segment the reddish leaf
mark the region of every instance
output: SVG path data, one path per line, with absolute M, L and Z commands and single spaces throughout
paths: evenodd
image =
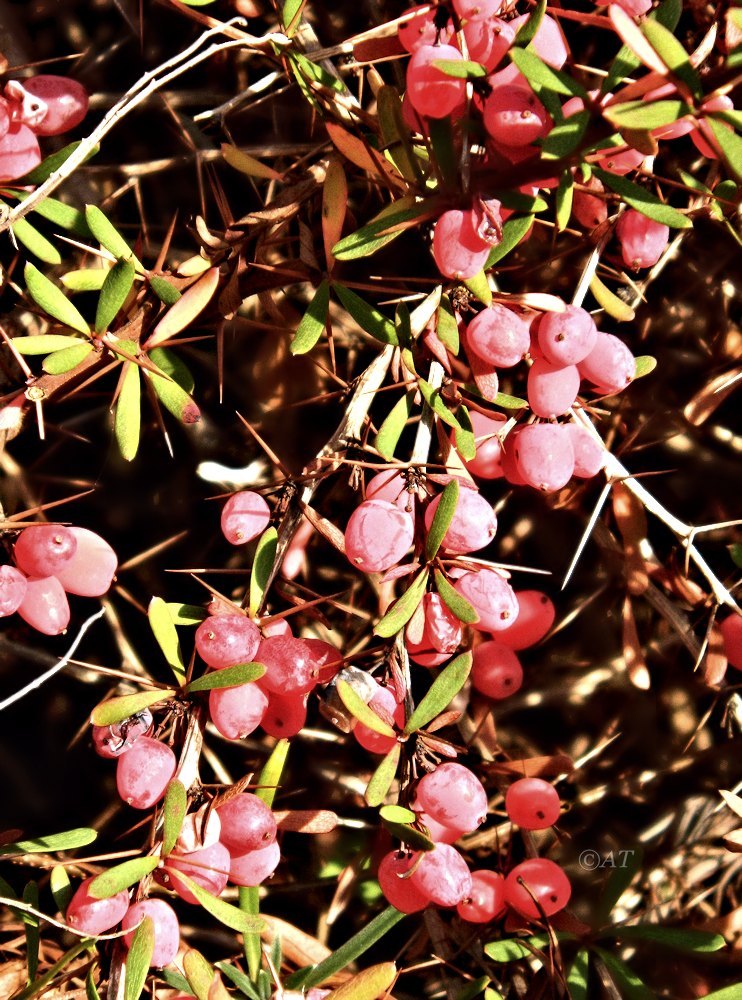
M 157 325 L 144 346 L 148 350 L 166 341 L 186 329 L 198 316 L 208 304 L 217 289 L 219 278 L 219 267 L 212 267 L 201 276 L 181 297 L 167 312 Z

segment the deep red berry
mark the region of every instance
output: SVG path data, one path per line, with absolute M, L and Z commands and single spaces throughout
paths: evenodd
M 423 909 L 429 904 L 429 897 L 423 892 L 412 884 L 411 878 L 407 875 L 415 858 L 392 851 L 384 856 L 379 865 L 377 877 L 383 893 L 389 903 L 397 909 L 404 913 L 413 913 Z
M 533 858 L 516 865 L 507 876 L 505 882 L 505 896 L 507 904 L 522 916 L 530 920 L 542 919 L 543 915 L 550 917 L 564 908 L 567 904 L 571 895 L 571 885 L 565 873 L 557 864 L 547 859 Z
M 505 807 L 511 821 L 525 830 L 539 830 L 548 828 L 558 821 L 561 806 L 558 794 L 552 785 L 540 778 L 524 778 L 516 781 L 508 788 L 505 799 Z
M 517 655 L 509 648 L 500 642 L 486 641 L 474 648 L 471 675 L 471 681 L 476 690 L 495 700 L 501 700 L 514 694 L 520 689 L 523 679 L 523 670 Z
M 499 873 L 488 870 L 480 870 L 471 872 L 472 882 L 472 889 L 469 897 L 457 905 L 457 911 L 460 917 L 468 922 L 477 923 L 487 923 L 501 916 L 506 911 L 505 892 L 505 878 Z

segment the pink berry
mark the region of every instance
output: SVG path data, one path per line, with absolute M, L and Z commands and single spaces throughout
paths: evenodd
M 25 575 L 13 566 L 3 564 L 0 568 L 0 617 L 6 617 L 17 611 L 25 596 L 27 588 L 27 579 Z
M 312 655 L 312 651 L 301 639 L 277 636 L 261 640 L 256 656 L 257 661 L 266 667 L 266 672 L 260 679 L 259 683 L 264 690 L 281 695 L 300 694 L 308 692 L 316 684 L 319 671 Z
M 651 267 L 656 264 L 667 247 L 669 238 L 669 227 L 650 219 L 636 210 L 630 209 L 622 214 L 616 226 L 616 234 L 620 244 L 624 263 L 632 270 Z
M 149 917 L 154 924 L 154 948 L 150 962 L 151 967 L 162 968 L 172 962 L 178 951 L 180 940 L 180 926 L 175 912 L 168 903 L 160 899 L 146 899 L 130 906 L 122 921 L 122 929 L 129 932 L 124 935 L 125 944 L 130 948 L 134 939 L 135 928 L 144 918 Z
M 448 116 L 466 98 L 466 80 L 447 75 L 432 64 L 437 61 L 462 61 L 463 57 L 460 51 L 451 45 L 422 45 L 415 50 L 408 65 L 406 74 L 407 90 L 411 104 L 420 115 L 436 119 Z
M 317 671 L 317 684 L 327 684 L 343 667 L 343 660 L 342 653 L 332 644 L 323 640 L 308 638 L 303 640 L 311 658 L 313 672 Z
M 485 100 L 483 117 L 485 128 L 490 136 L 499 144 L 506 147 L 524 147 L 545 136 L 549 132 L 552 122 L 544 107 L 532 91 L 525 87 L 510 86 L 495 88 Z
M 725 654 L 729 663 L 737 669 L 742 670 L 742 615 L 732 613 L 718 623 L 722 636 Z
M 221 841 L 235 853 L 242 854 L 265 847 L 275 841 L 277 832 L 276 820 L 271 810 L 257 795 L 250 793 L 240 793 L 217 807 L 216 811 L 221 822 Z
M 400 727 L 404 725 L 404 706 L 398 704 L 392 691 L 388 688 L 380 686 L 369 702 L 369 707 L 384 721 L 393 726 L 395 723 Z M 358 743 L 371 753 L 386 754 L 392 749 L 396 742 L 396 737 L 382 735 L 359 721 L 353 729 L 353 734 Z
M 86 89 L 78 82 L 69 78 L 55 75 L 43 74 L 24 80 L 23 85 L 26 91 L 43 101 L 47 107 L 46 113 L 40 123 L 33 126 L 35 133 L 42 136 L 58 135 L 70 130 L 82 122 L 88 110 L 89 99 Z
M 483 269 L 489 256 L 491 247 L 478 233 L 478 221 L 471 210 L 451 209 L 442 213 L 436 223 L 433 235 L 432 251 L 436 266 L 444 277 L 456 280 L 466 280 L 473 277 Z
M 545 593 L 537 590 L 516 591 L 519 608 L 518 618 L 512 626 L 498 633 L 498 642 L 512 650 L 521 650 L 537 644 L 547 635 L 553 624 L 556 616 L 556 610 L 553 603 Z
M 189 878 L 212 895 L 219 896 L 226 887 L 230 863 L 230 852 L 224 844 L 218 841 L 212 845 L 196 851 L 178 855 L 171 855 L 165 859 L 165 878 L 161 877 L 162 881 L 167 884 L 185 901 L 198 906 L 198 899 L 184 881 L 178 877 L 180 873 Z
M 304 693 L 294 693 L 283 695 L 271 692 L 269 698 L 269 703 L 261 722 L 262 729 L 269 735 L 279 739 L 292 737 L 298 734 L 306 724 L 308 695 Z
M 416 807 L 418 822 L 427 828 L 428 834 L 431 840 L 435 843 L 453 844 L 461 838 L 467 831 L 457 827 L 452 827 L 440 823 L 424 811 L 418 811 Z
M 24 124 L 11 121 L 8 131 L 0 141 L 0 181 L 14 181 L 38 166 L 42 158 L 38 141 L 33 131 Z
M 393 504 L 413 517 L 415 510 L 415 493 L 409 490 L 407 480 L 403 474 L 393 469 L 380 472 L 376 475 L 366 484 L 366 500 L 382 500 Z
M 417 890 L 435 904 L 446 907 L 452 907 L 470 896 L 472 887 L 471 875 L 465 861 L 454 847 L 446 844 L 436 844 L 433 850 L 425 852 L 410 880 Z
M 514 622 L 518 614 L 518 604 L 511 586 L 497 571 L 485 568 L 477 571 L 464 573 L 454 584 L 456 590 L 472 605 L 479 616 L 477 627 L 484 630 L 496 632 L 507 627 Z
M 529 370 L 527 382 L 527 396 L 530 407 L 537 416 L 548 419 L 567 413 L 574 403 L 578 394 L 581 378 L 577 365 L 557 366 L 543 359 L 539 359 L 534 362 Z
M 497 519 L 493 509 L 477 490 L 462 486 L 459 491 L 458 501 L 450 524 L 444 536 L 442 548 L 446 555 L 459 555 L 482 549 L 492 541 L 497 529 Z M 440 502 L 440 494 L 428 505 L 425 515 L 425 527 L 429 531 Z
M 238 855 L 233 854 L 230 866 L 229 881 L 236 885 L 245 886 L 256 886 L 260 884 L 273 874 L 280 860 L 280 849 L 278 843 L 274 842 L 265 847 Z
M 610 393 L 622 391 L 635 376 L 635 360 L 629 348 L 617 337 L 611 334 L 599 332 L 595 345 L 590 353 L 578 366 L 582 377 L 595 384 L 601 392 Z
M 436 666 L 448 659 L 460 645 L 462 638 L 462 624 L 447 607 L 438 594 L 426 593 L 422 600 L 423 627 L 419 640 L 413 639 L 412 630 L 408 625 L 405 642 L 410 656 L 414 661 L 424 666 Z
M 70 610 L 66 595 L 56 576 L 49 576 L 40 578 L 31 578 L 27 580 L 26 592 L 17 610 L 21 618 L 38 631 L 46 635 L 58 635 L 66 630 L 70 619 Z
M 256 683 L 248 683 L 236 687 L 212 690 L 209 695 L 209 712 L 211 720 L 220 734 L 229 740 L 238 740 L 250 735 L 260 724 L 268 706 L 268 699 L 266 695 Z
M 487 923 L 501 916 L 506 911 L 505 892 L 505 879 L 501 874 L 488 870 L 479 870 L 471 872 L 472 882 L 472 889 L 469 897 L 457 905 L 457 912 L 462 919 L 474 923 Z
M 615 0 L 631 17 L 639 17 L 647 13 L 652 8 L 652 0 Z
M 566 875 L 558 865 L 548 859 L 533 858 L 516 865 L 508 874 L 505 881 L 505 896 L 507 904 L 525 918 L 532 920 L 542 919 L 542 915 L 549 917 L 566 907 L 571 895 L 571 885 Z
M 550 827 L 559 819 L 561 808 L 559 795 L 551 784 L 539 778 L 524 778 L 516 781 L 508 788 L 505 799 L 505 808 L 511 821 L 525 830 L 541 830 Z
M 106 593 L 110 587 L 116 571 L 118 563 L 116 554 L 110 545 L 100 536 L 94 532 L 82 527 L 71 527 L 70 530 L 76 539 L 77 545 L 75 552 L 71 559 L 59 570 L 55 574 L 66 592 L 79 596 L 90 597 L 99 597 Z
M 604 467 L 606 459 L 606 451 L 602 444 L 590 433 L 586 429 L 575 423 L 570 423 L 565 425 L 571 437 L 575 462 L 573 474 L 580 478 L 592 478 Z
M 429 902 L 429 897 L 413 885 L 411 879 L 407 874 L 412 866 L 413 858 L 392 850 L 383 857 L 379 865 L 377 876 L 381 889 L 388 902 L 397 909 L 404 913 L 412 913 L 417 912 L 425 908 Z
M 27 528 L 19 535 L 14 548 L 14 559 L 19 569 L 28 576 L 40 577 L 55 575 L 74 556 L 77 546 L 77 541 L 74 534 L 69 528 L 53 525 L 40 525 Z
M 129 908 L 129 896 L 127 891 L 123 890 L 105 899 L 97 899 L 89 894 L 89 887 L 94 878 L 90 877 L 82 882 L 73 895 L 67 907 L 66 918 L 69 925 L 79 931 L 92 936 L 102 934 L 110 930 L 120 922 Z
M 226 614 L 206 619 L 197 627 L 195 635 L 195 644 L 197 652 L 208 665 L 215 669 L 223 669 L 231 665 L 254 662 L 261 640 L 260 633 L 256 625 L 242 614 Z
M 426 813 L 438 822 L 446 826 L 460 828 L 466 832 L 471 832 L 479 826 L 486 817 L 488 805 L 486 792 L 479 779 L 472 772 L 462 765 L 454 762 L 449 762 L 438 765 L 435 770 L 424 775 L 419 781 L 416 796 L 416 802 Z
M 475 459 L 465 462 L 467 470 L 475 477 L 486 480 L 500 478 L 503 474 L 501 462 L 502 452 L 502 445 L 497 435 L 503 428 L 508 419 L 502 414 L 485 414 L 473 409 L 469 415 L 475 436 L 476 452 Z
M 501 700 L 514 694 L 520 689 L 523 679 L 523 671 L 519 659 L 512 649 L 499 642 L 486 640 L 474 649 L 471 678 L 474 688 L 493 700 Z
M 588 312 L 580 307 L 568 305 L 563 313 L 553 312 L 544 314 L 538 325 L 538 343 L 547 361 L 556 366 L 576 365 L 589 355 L 596 344 L 598 333 L 594 320 Z
M 221 515 L 221 530 L 227 541 L 234 545 L 244 544 L 261 535 L 268 525 L 270 520 L 270 508 L 261 495 L 252 491 L 242 491 L 231 496 L 224 505 Z
M 427 5 L 420 5 L 407 9 L 406 15 L 418 10 L 422 12 L 399 26 L 398 31 L 399 40 L 408 53 L 413 53 L 422 46 L 432 46 L 439 40 L 447 43 L 455 39 L 455 33 L 449 17 L 444 28 L 440 32 L 436 23 L 437 15 L 441 13 L 440 8 L 432 8 Z
M 558 22 L 547 14 L 543 19 L 531 43 L 535 52 L 542 60 L 555 69 L 562 69 L 569 55 L 569 49 L 563 32 Z M 521 15 L 513 19 L 510 24 L 516 33 L 530 19 L 530 13 Z
M 9 130 L 11 122 L 11 112 L 8 101 L 4 98 L 0 96 L 0 140 L 2 140 Z
M 467 343 L 470 349 L 485 361 L 498 367 L 511 367 L 519 363 L 530 348 L 530 333 L 528 325 L 513 311 L 503 306 L 496 304 L 481 311 L 469 324 L 467 330 Z
M 591 230 L 605 222 L 608 216 L 607 201 L 598 195 L 604 191 L 602 183 L 595 177 L 591 177 L 586 186 L 591 190 L 575 190 L 573 198 L 572 211 L 573 218 L 585 228 Z
M 624 175 L 641 167 L 645 159 L 644 154 L 632 148 L 615 150 L 608 148 L 597 152 L 591 156 L 599 166 L 609 172 L 619 175 Z
M 488 72 L 492 72 L 501 61 L 512 46 L 515 36 L 515 31 L 510 23 L 504 21 L 497 17 L 492 17 L 486 20 L 469 20 L 463 27 L 469 58 L 485 66 Z
M 459 18 L 463 20 L 484 20 L 489 19 L 500 12 L 504 5 L 502 0 L 453 0 L 452 4 L 455 11 Z
M 361 503 L 352 514 L 346 528 L 345 536 L 346 554 L 351 563 L 366 572 L 384 572 L 400 561 L 412 544 L 414 533 L 413 522 L 409 516 L 393 504 L 382 500 L 368 500 Z
M 160 800 L 164 795 L 166 787 L 175 774 L 177 762 L 174 752 L 169 746 L 151 737 L 141 736 L 129 750 L 118 758 L 116 780 L 119 794 L 123 800 L 135 809 L 148 809 Z
M 505 439 L 502 444 L 502 452 L 501 463 L 504 477 L 510 484 L 523 486 L 528 484 L 520 471 L 516 457 L 517 441 L 524 426 L 519 426 L 512 429 Z
M 562 488 L 571 478 L 574 468 L 574 455 L 570 436 L 563 425 L 542 423 L 544 424 L 531 424 L 523 428 L 516 441 L 515 452 L 519 470 L 528 485 L 545 492 L 553 492 Z
M 142 736 L 150 734 L 153 728 L 153 717 L 150 709 L 144 709 L 136 714 L 120 722 L 106 726 L 92 726 L 92 737 L 96 753 L 103 758 L 116 759 L 131 748 L 136 741 Z

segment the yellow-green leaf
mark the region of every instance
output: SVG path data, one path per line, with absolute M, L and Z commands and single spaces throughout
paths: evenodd
M 221 150 L 226 162 L 235 169 L 248 176 L 258 178 L 282 181 L 283 175 L 268 165 L 263 163 L 244 151 L 233 145 L 226 143 L 222 143 Z
M 90 204 L 85 207 L 85 216 L 87 224 L 92 234 L 102 247 L 118 260 L 121 259 L 130 260 L 138 272 L 144 271 L 142 264 L 135 256 L 129 245 L 103 212 L 97 206 Z
M 455 514 L 458 503 L 460 490 L 458 479 L 454 478 L 446 486 L 440 497 L 433 519 L 427 534 L 425 553 L 427 561 L 434 559 L 438 552 L 448 529 Z
M 132 461 L 135 457 L 139 446 L 141 423 L 141 387 L 139 367 L 131 362 L 125 362 L 123 371 L 121 388 L 116 405 L 114 424 L 115 435 L 122 457 L 127 461 Z
M 374 630 L 374 634 L 387 638 L 392 637 L 403 628 L 412 617 L 424 594 L 429 574 L 427 569 L 423 569 L 413 581 L 407 590 L 391 607 L 377 624 Z
M 298 355 L 306 353 L 314 347 L 324 332 L 327 320 L 329 305 L 329 282 L 323 278 L 298 326 L 290 345 L 291 354 Z
M 61 290 L 35 267 L 32 263 L 28 262 L 25 266 L 24 271 L 25 282 L 30 296 L 39 307 L 51 317 L 66 326 L 86 335 L 90 333 L 90 327 L 77 309 Z
M 148 608 L 148 621 L 155 638 L 166 660 L 179 682 L 183 681 L 185 677 L 185 667 L 178 635 L 166 602 L 161 597 L 153 597 Z
M 162 857 L 166 857 L 172 852 L 181 831 L 187 810 L 187 792 L 185 787 L 179 780 L 174 778 L 167 785 L 164 798 L 163 807 Z
M 389 791 L 396 775 L 401 752 L 401 745 L 396 743 L 378 766 L 368 783 L 365 794 L 365 799 L 369 806 L 373 807 L 381 805 Z
M 598 304 L 613 318 L 620 322 L 629 322 L 635 318 L 635 312 L 629 305 L 616 295 L 595 275 L 590 281 L 590 289 Z
M 340 698 L 347 709 L 356 719 L 368 728 L 381 735 L 392 738 L 396 735 L 394 729 L 379 716 L 360 696 L 347 681 L 340 679 L 337 683 L 337 691 Z
M 156 856 L 146 856 L 127 860 L 94 877 L 90 883 L 88 889 L 90 895 L 97 899 L 104 899 L 112 897 L 121 891 L 138 882 L 157 868 L 160 862 L 160 858 Z
M 335 284 L 335 291 L 342 304 L 361 329 L 383 343 L 398 346 L 399 344 L 394 324 L 386 317 L 354 292 L 339 284 Z
M 467 652 L 461 654 L 448 664 L 437 677 L 426 694 L 413 712 L 405 726 L 404 733 L 410 734 L 419 730 L 429 723 L 448 707 L 453 699 L 462 688 L 468 679 L 472 663 L 472 654 Z
M 397 401 L 381 425 L 375 440 L 375 446 L 381 456 L 387 461 L 392 461 L 397 445 L 406 425 L 411 413 L 414 400 L 414 392 L 408 392 Z
M 139 1000 L 145 985 L 146 979 L 149 972 L 155 944 L 155 929 L 152 917 L 146 916 L 135 932 L 126 959 L 126 972 L 124 996 L 124 1000 Z
M 265 666 L 257 662 L 235 664 L 223 669 L 217 670 L 204 675 L 188 683 L 184 690 L 188 694 L 232 687 L 237 687 L 247 683 L 254 682 L 265 674 L 266 670 Z
M 75 368 L 94 350 L 93 345 L 85 342 L 79 343 L 49 355 L 42 363 L 43 370 L 49 374 L 62 374 Z
M 272 806 L 279 785 L 290 747 L 290 740 L 281 738 L 273 749 L 269 758 L 260 773 L 258 780 L 259 787 L 256 791 L 256 795 L 268 806 Z
M 96 332 L 101 334 L 108 330 L 128 296 L 133 286 L 135 274 L 134 265 L 131 260 L 120 259 L 108 272 L 101 289 L 96 312 L 95 327 Z
M 377 965 L 372 966 L 355 975 L 348 981 L 329 993 L 325 1000 L 379 1000 L 391 987 L 396 977 L 396 966 L 391 961 Z
M 49 240 L 24 218 L 20 218 L 13 224 L 12 230 L 17 240 L 29 251 L 45 263 L 52 265 L 59 265 L 62 261 L 61 255 L 57 249 Z
M 175 696 L 176 691 L 170 687 L 165 689 L 151 690 L 120 696 L 105 700 L 95 707 L 91 714 L 91 723 L 98 726 L 107 726 L 123 721 L 142 710 L 160 702 L 167 701 Z

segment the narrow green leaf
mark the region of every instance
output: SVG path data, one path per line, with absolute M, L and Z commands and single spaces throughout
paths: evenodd
M 595 951 L 603 961 L 623 1000 L 656 1000 L 653 993 L 627 964 L 611 953 L 596 947 Z
M 512 61 L 527 80 L 537 94 L 543 89 L 552 93 L 570 96 L 576 96 L 586 99 L 588 94 L 581 85 L 567 74 L 552 68 L 543 61 L 533 49 L 518 48 L 517 41 L 515 46 L 510 50 L 509 54 Z
M 603 115 L 616 129 L 637 129 L 646 131 L 672 123 L 690 113 L 691 109 L 682 100 L 660 100 L 652 102 L 636 100 L 609 106 L 604 109 Z
M 364 331 L 383 343 L 398 346 L 397 334 L 393 323 L 376 309 L 351 290 L 339 284 L 335 284 L 334 289 L 344 308 Z
M 55 865 L 52 869 L 50 875 L 50 890 L 58 911 L 63 914 L 65 913 L 73 894 L 73 889 L 66 866 L 61 865 Z
M 532 42 L 542 22 L 546 12 L 547 4 L 547 0 L 539 0 L 535 9 L 530 16 L 519 29 L 514 40 L 514 45 L 521 47 L 525 47 Z
M 13 1000 L 30 1000 L 30 998 L 44 993 L 48 987 L 56 978 L 77 956 L 86 951 L 94 950 L 94 940 L 90 938 L 84 938 L 77 942 L 40 976 L 19 992 L 13 993 Z
M 201 953 L 195 949 L 188 949 L 183 958 L 183 967 L 190 989 L 199 1000 L 209 1000 L 212 985 L 218 978 L 217 972 Z
M 396 822 L 384 819 L 383 822 L 385 827 L 392 837 L 398 840 L 414 850 L 429 851 L 434 849 L 435 845 L 432 839 L 421 831 L 410 824 Z
M 247 683 L 254 682 L 265 674 L 265 665 L 255 662 L 238 664 L 222 669 L 213 671 L 192 681 L 185 686 L 184 691 L 188 694 L 240 686 Z
M 465 405 L 461 404 L 456 415 L 460 426 L 454 430 L 456 448 L 462 458 L 467 462 L 472 461 L 476 455 L 476 440 L 468 409 Z
M 97 987 L 93 978 L 94 973 L 96 969 L 96 965 L 94 963 L 89 969 L 85 984 L 86 994 L 86 1000 L 101 1000 Z
M 181 293 L 172 283 L 165 278 L 156 275 L 149 278 L 149 283 L 151 288 L 162 302 L 168 306 L 172 305 L 181 298 Z
M 423 569 L 413 581 L 408 589 L 391 607 L 377 624 L 373 633 L 384 638 L 392 637 L 404 627 L 411 618 L 420 602 L 425 591 L 428 577 L 428 569 Z
M 620 195 L 627 204 L 649 218 L 673 228 L 683 229 L 692 227 L 692 221 L 676 209 L 663 203 L 657 197 L 647 190 L 621 176 L 609 172 L 594 166 L 594 174 L 602 181 L 605 186 Z
M 657 359 L 651 356 L 639 356 L 635 358 L 635 373 L 634 378 L 638 378 L 643 377 L 651 373 L 657 366 Z
M 155 944 L 155 931 L 154 922 L 151 917 L 146 916 L 135 932 L 127 955 L 124 1000 L 139 1000 L 144 988 L 147 976 L 149 972 Z
M 484 269 L 481 269 L 478 273 L 467 279 L 462 279 L 462 283 L 477 300 L 481 302 L 486 306 L 490 305 L 492 301 L 492 291 L 489 285 Z
M 192 424 L 200 421 L 201 411 L 191 396 L 194 380 L 190 371 L 180 358 L 170 350 L 165 348 L 153 348 L 149 353 L 149 358 L 164 372 L 171 377 L 167 379 L 148 371 L 147 375 L 160 402 L 173 416 L 184 424 Z
M 128 860 L 121 863 L 95 877 L 91 882 L 88 889 L 90 895 L 97 899 L 107 899 L 136 883 L 156 869 L 160 863 L 160 856 L 148 856 Z
M 568 992 L 571 1000 L 588 1000 L 589 970 L 589 951 L 583 948 L 578 952 L 573 961 L 568 974 L 567 980 Z
M 365 793 L 365 799 L 369 806 L 374 807 L 381 805 L 386 797 L 395 778 L 401 752 L 401 745 L 397 742 L 379 764 L 368 783 Z
M 614 89 L 615 85 L 629 75 L 640 66 L 640 61 L 625 44 L 617 55 L 601 85 L 601 95 L 605 95 Z M 682 0 L 666 0 L 648 15 L 648 19 L 655 20 L 666 27 L 670 32 L 674 31 L 679 21 L 682 10 Z
M 453 660 L 445 667 L 434 681 L 427 693 L 416 707 L 405 726 L 404 733 L 410 734 L 421 729 L 447 708 L 466 682 L 471 671 L 472 659 L 471 653 L 466 652 L 461 654 Z
M 541 145 L 541 157 L 545 160 L 551 160 L 560 159 L 568 156 L 577 149 L 584 136 L 590 120 L 590 113 L 586 111 L 579 111 L 555 125 L 544 139 Z
M 56 247 L 41 233 L 24 218 L 20 218 L 13 224 L 12 230 L 17 240 L 31 253 L 45 263 L 52 265 L 60 265 L 63 259 Z
M 734 543 L 728 546 L 728 550 L 733 563 L 739 568 L 742 568 L 742 543 Z
M 261 995 L 249 977 L 226 961 L 220 961 L 216 963 L 216 968 L 239 989 L 242 994 L 250 1000 L 263 1000 Z M 254 895 L 257 899 L 258 887 L 239 887 L 238 891 L 241 901 L 243 896 Z M 256 940 L 258 945 L 257 956 L 258 964 L 262 956 L 262 952 L 260 948 L 260 939 L 254 935 L 245 935 L 245 946 L 249 940 Z M 248 967 L 253 980 L 255 979 L 259 966 L 256 968 L 254 976 L 248 957 Z
M 101 334 L 108 330 L 124 303 L 134 284 L 135 271 L 133 263 L 129 260 L 121 260 L 117 261 L 109 271 L 102 286 L 98 302 L 95 321 L 95 329 L 97 333 Z
M 69 157 L 79 146 L 80 142 L 76 141 L 49 155 L 34 168 L 22 177 L 13 182 L 22 187 L 39 185 L 45 181 L 63 165 Z M 96 145 L 91 151 L 85 162 L 97 153 L 100 148 Z
M 549 938 L 545 935 L 536 935 L 528 938 L 507 938 L 485 944 L 484 949 L 485 954 L 494 961 L 507 963 L 530 957 L 535 951 L 539 951 L 549 947 Z
M 664 927 L 652 924 L 637 924 L 616 927 L 606 931 L 604 936 L 616 937 L 622 940 L 636 940 L 649 942 L 673 949 L 691 953 L 709 953 L 717 951 L 727 946 L 723 935 L 705 931 L 672 927 Z
M 563 231 L 567 226 L 571 215 L 573 202 L 574 188 L 574 180 L 572 172 L 569 169 L 562 172 L 556 194 L 556 223 L 558 232 Z
M 32 914 L 24 913 L 23 919 L 26 941 L 26 960 L 28 972 L 28 983 L 32 982 L 36 976 L 38 969 L 39 947 L 40 941 L 39 918 Z M 38 910 L 39 906 L 39 891 L 38 884 L 33 881 L 29 881 L 24 888 L 22 897 L 24 902 Z
M 240 933 L 254 932 L 259 933 L 265 928 L 265 923 L 262 919 L 243 912 L 238 908 L 213 895 L 179 870 L 178 879 L 184 883 L 197 899 L 201 906 L 217 920 L 225 926 Z
M 72 370 L 82 363 L 94 349 L 91 343 L 79 343 L 74 346 L 58 351 L 48 356 L 42 363 L 43 370 L 49 374 L 62 374 Z
M 180 684 L 184 681 L 186 672 L 178 635 L 166 602 L 161 597 L 153 597 L 150 602 L 148 610 L 148 621 L 153 634 L 168 664 L 171 668 Z
M 521 398 L 498 392 L 493 402 L 495 405 L 505 409 L 514 410 L 518 410 L 528 406 L 527 400 Z
M 337 692 L 344 705 L 356 720 L 375 732 L 388 737 L 395 737 L 395 730 L 381 718 L 357 693 L 348 682 L 341 679 L 337 681 Z
M 104 213 L 96 205 L 85 205 L 85 215 L 88 226 L 95 239 L 111 254 L 118 259 L 130 260 L 138 272 L 144 272 L 142 264 L 136 257 L 128 244 Z
M 457 133 L 455 133 L 450 117 L 446 116 L 442 118 L 427 118 L 428 135 L 433 154 L 432 160 L 436 165 L 444 186 L 452 190 L 456 188 L 459 183 L 458 167 L 459 167 Z
M 70 292 L 86 292 L 99 291 L 102 287 L 109 270 L 108 268 L 95 267 L 69 271 L 60 277 L 61 282 Z
M 262 951 L 260 935 L 249 931 L 243 938 L 243 948 L 250 976 L 253 982 L 257 980 L 262 964 Z M 259 887 L 238 887 L 238 897 L 240 909 L 244 912 L 254 917 L 258 917 L 260 910 Z M 260 996 L 248 981 L 244 986 L 235 980 L 230 971 L 226 971 L 222 965 L 217 965 L 248 997 L 256 997 L 260 1000 Z M 247 988 L 248 984 L 253 993 Z
M 173 850 L 183 825 L 187 810 L 187 790 L 180 780 L 174 778 L 167 784 L 163 805 L 162 857 L 167 857 Z
M 66 326 L 86 335 L 90 333 L 90 329 L 86 321 L 77 309 L 61 290 L 40 272 L 32 263 L 28 262 L 24 268 L 24 275 L 28 291 L 31 297 L 38 306 L 51 317 Z
M 282 21 L 289 37 L 293 35 L 297 29 L 306 0 L 285 0 L 282 6 Z
M 297 329 L 290 346 L 291 353 L 297 355 L 306 353 L 314 347 L 324 332 L 329 308 L 329 284 L 327 279 L 323 279 L 316 291 Z
M 291 742 L 287 739 L 280 739 L 273 749 L 269 758 L 260 773 L 258 780 L 259 787 L 255 793 L 265 804 L 271 807 L 280 784 Z
M 708 123 L 720 148 L 723 157 L 729 169 L 738 181 L 742 181 L 742 137 L 727 129 L 721 122 L 707 115 L 705 119 Z
M 446 486 L 442 493 L 427 535 L 425 552 L 427 561 L 433 560 L 437 554 L 453 518 L 458 504 L 460 488 L 458 479 L 453 478 Z
M 408 129 L 403 119 L 402 104 L 398 90 L 391 85 L 383 85 L 376 93 L 377 114 L 381 135 L 381 144 L 393 164 L 406 180 L 415 183 L 421 179 L 420 160 L 415 154 Z
M 396 448 L 412 411 L 414 396 L 414 392 L 408 392 L 399 399 L 382 423 L 375 439 L 375 446 L 381 456 L 387 461 L 392 461 Z
M 670 30 L 656 20 L 648 18 L 641 25 L 641 29 L 655 51 L 676 78 L 684 82 L 697 99 L 702 96 L 702 89 L 698 74 L 691 64 L 689 55 L 681 43 Z
M 339 260 L 349 260 L 369 257 L 391 242 L 408 229 L 433 215 L 436 210 L 431 200 L 415 202 L 411 196 L 406 196 L 388 205 L 364 226 L 340 240 L 332 248 L 333 256 Z
M 533 215 L 510 217 L 502 226 L 502 239 L 498 245 L 492 248 L 485 265 L 485 270 L 489 270 L 515 248 L 522 240 L 533 225 Z
M 469 983 L 460 991 L 456 993 L 455 1000 L 475 1000 L 487 988 L 491 981 L 488 976 L 483 976 Z
M 439 59 L 434 61 L 430 64 L 439 71 L 447 76 L 462 79 L 475 79 L 487 77 L 487 70 L 484 66 L 477 62 L 469 60 L 457 60 Z
M 94 708 L 91 714 L 91 723 L 100 726 L 112 725 L 128 718 L 140 711 L 157 703 L 169 700 L 175 696 L 176 692 L 173 688 L 149 690 L 108 699 Z
M 161 347 L 156 347 L 148 352 L 149 359 L 187 393 L 192 393 L 195 385 L 192 372 L 177 354 L 172 349 Z
M 189 626 L 196 625 L 205 620 L 209 615 L 204 608 L 197 606 L 175 602 L 168 602 L 167 607 L 174 624 Z
M 445 604 L 459 620 L 467 624 L 473 624 L 479 621 L 479 615 L 470 603 L 458 593 L 440 570 L 436 569 L 434 575 L 436 589 Z
M 131 362 L 125 362 L 121 389 L 116 405 L 114 421 L 114 431 L 121 455 L 127 461 L 132 461 L 135 457 L 139 446 L 141 422 L 141 387 L 139 367 Z
M 278 536 L 275 528 L 271 525 L 261 536 L 258 542 L 251 571 L 249 593 L 249 612 L 252 617 L 257 614 L 263 602 L 268 583 L 276 558 Z
M 49 853 L 72 850 L 89 845 L 94 842 L 97 837 L 97 832 L 89 828 L 76 828 L 62 833 L 34 838 L 20 840 L 0 846 L 0 856 L 20 854 Z
M 460 348 L 460 340 L 458 326 L 449 297 L 443 294 L 436 315 L 436 334 L 443 344 L 454 356 L 458 355 Z
M 739 982 L 732 985 L 705 995 L 704 1000 L 739 1000 L 740 989 Z
M 71 347 L 75 347 L 85 343 L 78 338 L 72 336 L 51 334 L 43 335 L 22 336 L 14 337 L 12 342 L 15 349 L 24 356 L 33 356 L 50 354 Z
M 442 421 L 448 425 L 456 429 L 460 426 L 456 418 L 451 412 L 441 398 L 439 389 L 435 389 L 424 379 L 420 378 L 418 381 L 418 386 L 425 402 Z
M 67 230 L 82 238 L 89 238 L 90 234 L 84 214 L 78 209 L 54 198 L 48 197 L 35 206 L 33 210 L 36 214 L 57 226 Z

